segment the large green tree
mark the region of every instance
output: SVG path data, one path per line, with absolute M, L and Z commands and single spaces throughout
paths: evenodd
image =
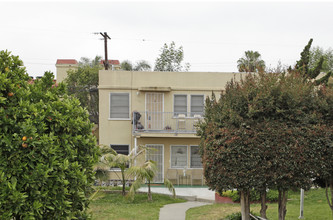
M 316 165 L 309 162 L 323 146 L 315 140 L 319 137 L 312 134 L 320 120 L 321 115 L 317 113 L 319 100 L 316 93 L 317 89 L 311 81 L 304 80 L 303 75 L 296 73 L 286 74 L 270 74 L 260 73 L 256 75 L 249 74 L 241 81 L 232 81 L 228 83 L 225 90 L 217 102 L 214 96 L 206 101 L 205 121 L 200 124 L 199 135 L 201 135 L 201 142 L 200 147 L 203 161 L 205 178 L 208 186 L 218 191 L 238 188 L 241 194 L 242 215 L 244 219 L 249 219 L 249 190 L 254 189 L 262 192 L 267 188 L 277 188 L 279 192 L 279 219 L 284 219 L 286 214 L 287 190 L 297 188 L 310 188 Z M 262 207 L 263 215 L 266 207 Z
M 239 59 L 237 62 L 238 71 L 241 72 L 257 72 L 264 71 L 265 69 L 265 63 L 261 58 L 261 56 L 259 52 L 258 51 L 254 51 L 248 50 L 250 51 L 245 51 L 245 56 Z
M 327 86 L 330 76 L 331 76 L 333 71 L 332 70 L 328 70 L 324 76 L 319 78 L 318 79 L 319 74 L 325 71 L 324 67 L 325 61 L 325 57 L 326 56 L 317 54 L 316 59 L 316 61 L 310 62 L 311 60 L 311 51 L 310 51 L 313 40 L 314 39 L 310 39 L 307 45 L 306 45 L 301 53 L 301 57 L 299 61 L 297 61 L 294 69 L 292 70 L 299 72 L 307 79 L 314 79 L 317 85 L 322 84 L 326 84 Z M 291 67 L 289 70 L 292 71 Z
M 81 107 L 77 99 L 67 95 L 65 87 L 61 82 L 57 87 L 53 82 L 54 76 L 48 71 L 40 80 L 30 81 L 22 62 L 19 58 L 6 51 L 0 51 L 0 219 L 63 219 L 86 218 L 86 211 L 89 203 L 88 196 L 91 191 L 91 186 L 94 180 L 93 165 L 99 156 L 95 138 L 91 132 L 92 126 L 89 120 L 87 111 Z
M 155 64 L 154 71 L 166 71 L 175 72 L 184 71 L 188 71 L 190 67 L 189 63 L 182 64 L 184 57 L 183 47 L 181 46 L 178 48 L 176 48 L 175 42 L 171 42 L 169 46 L 165 43 L 163 47 L 161 48 L 161 52 L 157 59 L 156 58 Z
M 90 119 L 92 123 L 98 124 L 99 120 L 98 115 L 99 117 L 99 106 L 98 83 L 98 71 L 103 68 L 100 64 L 101 56 L 96 56 L 92 61 L 88 58 L 82 57 L 79 63 L 79 66 L 77 70 L 72 69 L 68 71 L 68 75 L 64 82 L 67 84 L 69 94 L 73 95 L 80 100 L 82 106 L 88 110 Z

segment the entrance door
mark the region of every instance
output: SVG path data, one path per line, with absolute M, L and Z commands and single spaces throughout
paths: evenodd
M 146 126 L 147 130 L 163 130 L 164 126 L 163 125 L 163 111 L 164 105 L 163 107 L 164 98 L 164 94 L 162 93 L 146 93 Z
M 157 145 L 153 144 L 155 145 L 146 145 L 147 148 L 149 148 L 146 152 L 146 160 L 151 160 L 156 162 L 157 168 L 157 172 L 153 181 L 155 183 L 162 183 L 164 182 L 163 165 L 164 160 L 163 159 L 163 145 Z

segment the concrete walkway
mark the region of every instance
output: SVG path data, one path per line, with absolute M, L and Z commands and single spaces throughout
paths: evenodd
M 215 192 L 210 190 L 206 187 L 179 187 L 175 186 L 176 196 L 188 200 L 188 202 L 182 203 L 178 203 L 170 204 L 163 206 L 160 210 L 159 216 L 159 220 L 185 220 L 187 210 L 193 207 L 201 206 L 213 203 L 215 200 Z M 151 190 L 153 193 L 157 193 L 162 194 L 171 195 L 167 188 L 163 187 L 152 187 Z M 143 187 L 138 190 L 144 193 L 148 191 L 148 187 Z
M 159 220 L 185 220 L 186 216 L 186 211 L 191 208 L 206 205 L 210 203 L 191 201 L 183 203 L 178 203 L 170 204 L 163 206 L 160 210 L 159 216 Z
M 213 203 L 215 200 L 215 192 L 208 189 L 208 187 L 179 187 L 175 186 L 176 196 L 182 198 L 184 198 L 190 201 L 194 201 L 207 202 Z M 166 187 L 152 187 L 151 190 L 154 193 L 170 195 L 172 195 L 168 190 Z M 147 187 L 142 187 L 137 191 L 145 192 L 149 191 Z

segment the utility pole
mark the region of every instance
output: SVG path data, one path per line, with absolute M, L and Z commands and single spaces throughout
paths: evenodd
M 110 40 L 112 39 L 108 36 L 107 32 L 104 32 L 104 35 L 101 31 L 100 33 L 103 37 L 104 39 L 105 53 L 105 57 L 104 64 L 105 70 L 108 70 L 109 66 L 108 58 L 107 49 L 107 39 L 111 39 Z

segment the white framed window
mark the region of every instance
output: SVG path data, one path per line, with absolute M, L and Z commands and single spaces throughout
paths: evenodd
M 187 166 L 187 146 L 185 145 L 179 145 L 177 146 L 171 146 L 171 168 L 186 168 Z
M 130 113 L 129 107 L 130 103 L 129 93 L 110 93 L 110 119 L 129 119 L 130 117 L 129 113 Z
M 191 95 L 191 104 L 190 108 L 191 116 L 192 117 L 195 115 L 200 115 L 202 116 L 204 112 L 204 95 Z
M 174 115 L 177 116 L 180 114 L 185 114 L 186 116 L 187 112 L 187 95 L 175 94 L 174 97 Z
M 190 168 L 200 168 L 204 167 L 202 166 L 201 157 L 199 151 L 199 146 L 190 146 Z

